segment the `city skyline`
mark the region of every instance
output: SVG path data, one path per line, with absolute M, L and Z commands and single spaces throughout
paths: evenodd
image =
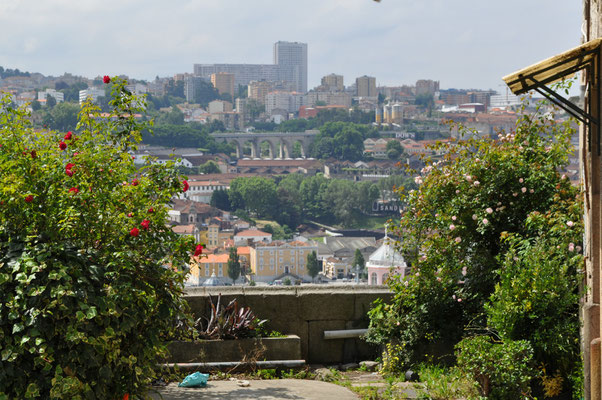
M 245 2 L 240 0 L 212 1 L 181 1 L 168 5 L 162 2 L 134 0 L 126 2 L 90 0 L 85 2 L 39 0 L 35 8 L 20 0 L 5 0 L 0 6 L 0 18 L 4 39 L 0 45 L 0 65 L 55 76 L 67 72 L 88 77 L 122 74 L 135 78 L 152 80 L 156 76 L 172 76 L 177 73 L 191 72 L 194 63 L 235 63 L 266 64 L 272 61 L 272 44 L 279 41 L 308 43 L 308 89 L 319 85 L 322 77 L 332 73 L 343 75 L 347 86 L 363 75 L 375 76 L 377 85 L 413 84 L 421 78 L 441 81 L 441 88 L 473 88 L 503 90 L 501 76 L 579 44 L 579 36 L 574 27 L 580 25 L 581 3 L 558 0 L 507 1 L 497 4 L 466 0 L 451 5 L 443 0 L 417 2 L 385 0 L 379 3 L 368 0 L 309 0 L 301 5 L 272 0 Z

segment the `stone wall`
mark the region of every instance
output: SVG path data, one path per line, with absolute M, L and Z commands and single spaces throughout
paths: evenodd
M 210 287 L 188 288 L 186 297 L 196 318 L 209 315 L 209 296 L 216 297 L 221 293 L 224 304 L 236 298 L 240 305 L 251 307 L 257 317 L 269 320 L 267 328 L 287 334 L 294 334 L 301 338 L 301 356 L 309 363 L 331 364 L 353 362 L 374 358 L 380 355 L 379 349 L 359 339 L 338 339 L 324 340 L 322 333 L 326 330 L 359 329 L 368 327 L 369 321 L 367 314 L 373 301 L 379 298 L 390 301 L 392 294 L 386 286 L 344 285 L 306 285 L 302 286 L 254 287 Z

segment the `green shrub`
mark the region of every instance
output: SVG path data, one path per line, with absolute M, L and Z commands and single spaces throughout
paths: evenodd
M 125 89 L 126 81 L 115 78 L 112 85 L 112 117 L 104 119 L 90 102 L 83 105 L 77 132 L 33 131 L 25 110 L 11 108 L 7 97 L 0 105 L 0 398 L 85 399 L 112 399 L 141 394 L 154 375 L 157 361 L 165 351 L 164 340 L 169 338 L 179 318 L 184 318 L 185 303 L 181 297 L 184 275 L 181 271 L 189 259 L 193 243 L 176 235 L 166 224 L 168 210 L 167 203 L 186 186 L 172 166 L 147 165 L 138 171 L 129 152 L 136 147 L 145 124 L 136 119 L 142 101 Z
M 535 213 L 527 218 L 527 225 L 530 230 L 542 231 L 541 235 L 534 239 L 526 239 L 518 235 L 509 236 L 505 241 L 510 248 L 501 259 L 502 266 L 499 271 L 500 280 L 486 308 L 489 326 L 497 331 L 502 338 L 513 340 L 527 340 L 532 344 L 538 367 L 545 371 L 538 392 L 543 391 L 550 397 L 573 392 L 573 398 L 579 399 L 582 365 L 580 354 L 579 287 L 582 277 L 580 270 L 583 264 L 583 257 L 575 243 L 579 243 L 583 234 L 581 219 L 582 208 L 578 201 L 571 207 L 564 207 L 559 201 L 550 213 L 544 214 Z M 570 211 L 559 214 L 553 211 L 560 208 Z
M 411 269 L 403 276 L 391 274 L 388 284 L 394 295 L 389 305 L 378 300 L 370 312 L 370 325 L 366 340 L 378 344 L 397 343 L 403 347 L 398 357 L 408 366 L 434 357 L 438 361 L 453 362 L 453 346 L 461 340 L 467 327 L 487 328 L 486 306 L 500 279 L 500 270 L 511 245 L 502 238 L 516 235 L 523 240 L 533 240 L 545 234 L 549 236 L 548 242 L 566 248 L 570 242 L 575 250 L 582 245 L 579 233 L 579 192 L 559 171 L 568 163 L 568 155 L 574 150 L 569 140 L 575 131 L 570 122 L 558 123 L 539 106 L 536 112 L 522 115 L 513 132 L 501 132 L 496 140 L 481 138 L 477 133 L 460 128 L 459 132 L 472 138 L 441 145 L 436 149 L 446 154 L 438 161 L 426 160 L 426 166 L 416 178 L 419 189 L 400 193 L 405 207 L 399 221 L 391 230 L 398 239 L 396 245 Z M 530 222 L 536 214 L 565 223 L 570 220 L 574 222 L 570 235 L 556 226 L 537 228 Z M 549 293 L 549 297 L 563 296 L 563 313 L 577 308 L 576 297 L 566 297 L 565 288 L 557 286 L 561 293 Z M 563 318 L 563 314 L 544 306 L 537 318 L 546 318 L 546 325 Z M 574 332 L 567 333 L 568 325 L 558 321 L 569 339 L 571 349 L 566 354 L 572 352 Z M 572 268 L 560 274 L 569 277 Z M 565 301 L 574 303 L 568 309 Z M 576 280 L 573 275 L 570 285 Z
M 484 336 L 478 336 L 464 339 L 456 347 L 458 369 L 464 374 L 475 380 L 478 384 L 480 394 L 492 400 L 516 400 L 530 398 L 530 382 L 537 376 L 537 371 L 532 367 L 533 359 L 533 350 L 528 341 L 506 341 L 497 343 L 492 341 L 490 337 Z

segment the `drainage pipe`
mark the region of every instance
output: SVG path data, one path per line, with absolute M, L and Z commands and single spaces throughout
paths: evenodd
M 161 364 L 160 366 L 164 368 L 178 368 L 182 370 L 227 370 L 242 369 L 246 370 L 253 369 L 292 368 L 298 368 L 306 366 L 305 360 L 274 360 L 270 361 L 242 362 L 217 362 L 195 363 L 173 363 Z
M 324 331 L 324 340 L 336 339 L 359 338 L 363 335 L 367 333 L 368 329 L 352 329 L 348 330 L 340 330 Z

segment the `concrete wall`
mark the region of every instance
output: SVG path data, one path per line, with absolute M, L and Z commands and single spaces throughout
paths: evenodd
M 270 320 L 266 327 L 287 334 L 294 334 L 301 338 L 301 356 L 309 363 L 317 363 L 330 364 L 352 362 L 375 358 L 380 355 L 378 348 L 359 339 L 344 339 L 324 340 L 322 333 L 326 330 L 359 329 L 368 327 L 369 323 L 367 312 L 371 307 L 372 302 L 378 298 L 390 300 L 393 296 L 386 286 L 344 285 L 337 286 L 329 285 L 306 285 L 308 286 L 276 287 L 204 287 L 187 289 L 187 299 L 196 318 L 209 315 L 209 295 L 216 298 L 220 292 L 225 305 L 235 297 L 239 304 L 250 307 L 258 318 Z

